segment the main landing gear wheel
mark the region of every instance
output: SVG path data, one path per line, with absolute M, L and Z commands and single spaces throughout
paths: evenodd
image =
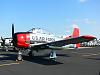
M 56 57 L 56 53 L 53 49 L 50 53 L 50 60 L 56 61 L 57 55 Z

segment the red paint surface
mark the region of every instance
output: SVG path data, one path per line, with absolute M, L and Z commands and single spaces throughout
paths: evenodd
M 28 48 L 28 47 L 30 44 L 30 38 L 29 34 L 25 34 L 27 33 L 23 34 L 17 34 L 17 47 L 24 48 Z

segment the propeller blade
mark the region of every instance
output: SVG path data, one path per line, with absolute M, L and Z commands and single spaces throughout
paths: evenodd
M 1 35 L 1 40 L 4 41 L 4 39 Z
M 12 43 L 14 47 L 14 24 L 12 24 Z
M 12 39 L 14 35 L 14 24 L 12 24 Z
M 5 46 L 5 39 L 1 36 L 2 43 L 0 44 L 3 46 Z

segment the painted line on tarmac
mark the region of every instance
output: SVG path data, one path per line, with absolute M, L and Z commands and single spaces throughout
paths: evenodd
M 1 64 L 0 67 L 5 66 L 16 65 L 21 63 L 10 63 L 8 64 Z
M 79 47 L 79 49 L 91 48 L 95 48 L 93 47 Z
M 0 55 L 0 58 L 8 57 L 9 56 Z
M 76 52 L 72 52 L 70 53 L 77 54 L 87 54 L 88 55 L 92 53 L 82 53 Z
M 93 56 L 100 55 L 100 53 L 82 53 L 76 52 L 72 52 L 70 53 L 77 54 L 84 56 Z
M 100 53 L 93 53 L 86 55 L 81 55 L 84 56 L 95 56 L 100 55 Z

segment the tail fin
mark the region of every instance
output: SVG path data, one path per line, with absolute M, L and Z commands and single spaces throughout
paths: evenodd
M 72 36 L 73 37 L 78 37 L 79 35 L 79 28 L 77 27 L 75 28 L 74 29 Z
M 73 32 L 72 37 L 78 37 L 80 34 L 79 28 L 77 27 L 75 27 Z M 80 47 L 80 44 L 76 44 L 75 48 L 76 46 L 76 48 Z

